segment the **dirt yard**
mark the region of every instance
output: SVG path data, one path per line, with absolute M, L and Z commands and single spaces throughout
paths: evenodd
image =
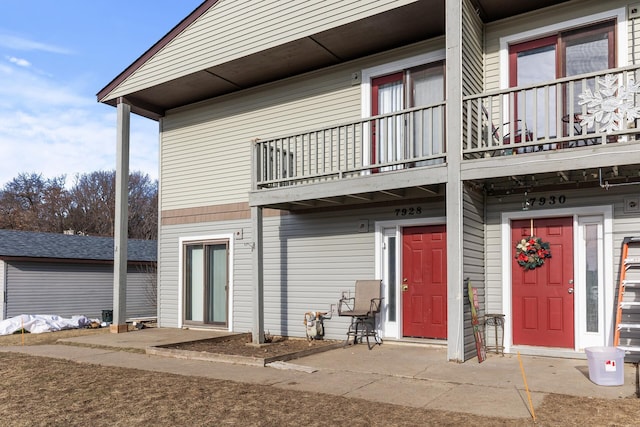
M 274 387 L 127 369 L 75 363 L 57 359 L 34 357 L 11 353 L 0 353 L 0 418 L 3 426 L 89 425 L 93 426 L 184 425 L 318 426 L 345 425 L 361 426 L 384 425 L 402 426 L 435 425 L 519 426 L 535 424 L 530 420 L 513 420 L 442 411 L 420 409 L 380 403 L 373 405 L 368 401 L 316 393 L 306 393 L 279 389 Z M 636 426 L 640 415 L 640 399 L 605 400 L 581 398 L 550 394 L 536 410 L 537 426 L 609 425 Z M 25 345 L 51 344 L 61 338 L 84 333 L 104 333 L 105 330 L 78 330 L 34 335 L 24 334 Z M 22 336 L 0 337 L 0 346 L 21 344 Z

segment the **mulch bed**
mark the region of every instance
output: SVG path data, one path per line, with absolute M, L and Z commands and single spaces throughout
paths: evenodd
M 213 355 L 227 355 L 241 358 L 233 360 L 240 361 L 244 358 L 251 359 L 259 359 L 266 363 L 276 360 L 289 360 L 338 347 L 343 342 L 331 340 L 311 340 L 278 336 L 270 338 L 270 342 L 258 345 L 252 344 L 252 337 L 251 333 L 246 333 L 194 341 L 164 345 L 156 348 L 170 350 L 175 355 L 186 354 L 182 352 L 207 353 Z

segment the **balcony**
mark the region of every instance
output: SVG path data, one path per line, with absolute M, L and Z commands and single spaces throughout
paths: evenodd
M 637 164 L 639 131 L 635 126 L 640 114 L 640 107 L 637 101 L 640 91 L 635 78 L 640 66 L 626 67 L 560 79 L 542 84 L 512 88 L 465 97 L 462 102 L 463 112 L 460 180 L 471 180 L 506 177 L 524 174 L 553 174 L 571 169 L 581 170 Z M 364 203 L 382 201 L 443 195 L 441 185 L 447 181 L 447 153 L 445 141 L 445 102 L 423 107 L 415 108 L 276 138 L 255 141 L 253 153 L 253 189 L 251 198 L 253 204 L 289 209 L 300 207 L 318 207 L 349 203 L 345 199 L 357 199 Z
M 543 84 L 517 87 L 466 97 L 463 101 L 463 129 L 462 154 L 465 161 L 518 155 L 546 154 L 549 159 L 555 153 L 559 154 L 558 158 L 571 157 L 571 151 L 587 147 L 604 153 L 607 146 L 618 146 L 636 142 L 636 120 L 640 115 L 637 99 L 640 89 L 635 83 L 639 66 L 635 65 L 601 72 L 560 79 Z M 513 157 L 510 163 L 518 163 Z
M 361 120 L 272 139 L 256 141 L 253 154 L 254 180 L 254 190 L 286 188 L 311 184 L 343 182 L 348 179 L 368 176 L 374 178 L 385 174 L 444 164 L 446 156 L 444 132 L 445 102 L 428 106 L 404 110 L 394 113 L 381 115 Z

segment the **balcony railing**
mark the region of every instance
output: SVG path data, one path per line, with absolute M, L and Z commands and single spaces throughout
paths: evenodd
M 381 115 L 353 122 L 267 140 L 256 140 L 253 154 L 254 180 L 256 189 L 320 182 L 325 182 L 369 174 L 426 166 L 443 163 L 446 157 L 444 132 L 445 106 L 444 102 L 428 106 L 403 110 L 395 113 Z
M 635 84 L 640 65 L 625 67 L 561 79 L 541 84 L 511 88 L 463 98 L 462 149 L 463 160 L 558 150 L 567 150 L 585 146 L 610 144 L 637 140 L 636 118 L 640 118 L 640 88 Z M 445 102 L 428 106 L 409 109 L 277 138 L 256 141 L 253 150 L 254 189 L 273 188 L 312 183 L 329 182 L 357 176 L 370 175 L 440 164 L 446 162 L 445 129 Z
M 612 143 L 634 139 L 637 131 L 634 115 L 638 113 L 635 78 L 640 66 L 636 65 L 561 79 L 542 84 L 518 87 L 466 97 L 463 101 L 463 132 L 462 151 L 464 159 L 470 159 L 536 152 Z

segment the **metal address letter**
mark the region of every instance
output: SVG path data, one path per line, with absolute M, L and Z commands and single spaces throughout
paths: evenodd
M 395 215 L 398 216 L 410 216 L 421 215 L 422 213 L 422 207 L 418 206 L 417 207 L 399 208 L 395 209 Z

